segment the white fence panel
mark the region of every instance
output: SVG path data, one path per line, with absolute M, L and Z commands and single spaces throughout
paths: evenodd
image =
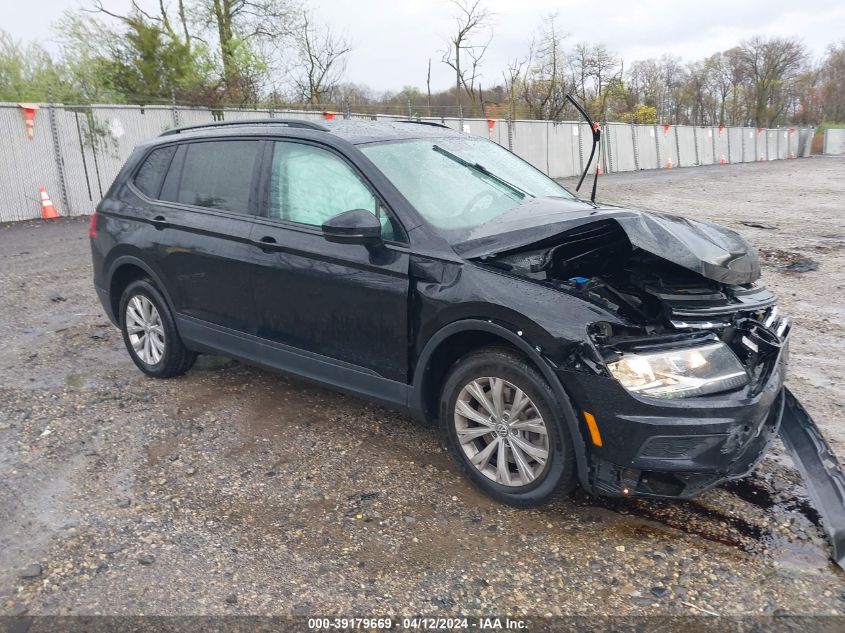
M 604 128 L 604 132 L 607 136 L 609 152 L 609 172 L 630 171 L 634 171 L 637 169 L 635 153 L 631 131 L 631 126 L 627 124 L 617 123 L 607 123 Z
M 845 154 L 845 129 L 841 129 L 827 128 L 824 134 L 823 153 L 826 155 L 841 155 Z
M 549 143 L 549 175 L 555 178 L 569 177 L 577 175 L 581 172 L 581 162 L 579 152 L 578 136 L 581 132 L 578 123 L 561 123 L 556 125 L 552 125 L 548 127 Z
M 663 125 L 661 126 L 655 126 L 659 150 L 658 151 L 658 159 L 660 167 L 667 168 L 678 167 L 678 159 L 675 138 L 675 132 L 672 125 Z
M 695 133 L 699 156 L 699 163 L 702 165 L 711 165 L 716 162 L 714 153 L 713 132 L 713 127 L 695 127 Z
M 729 162 L 729 145 L 727 128 L 721 128 L 716 126 L 712 128 L 713 132 L 714 150 L 714 164 L 721 164 Z
M 657 127 L 653 125 L 636 125 L 635 130 L 637 138 L 637 144 L 639 169 L 653 169 L 661 167 L 660 161 L 657 151 Z
M 47 108 L 40 108 L 36 113 L 34 123 L 34 138 L 30 141 L 26 135 L 24 118 L 18 105 L 0 106 L 0 134 L 3 140 L 0 168 L 0 218 L 4 221 L 21 220 L 41 217 L 41 209 L 39 187 L 43 185 L 61 214 L 68 214 L 61 195 L 62 188 L 57 169 Z
M 728 141 L 729 152 L 727 159 L 729 163 L 738 163 L 743 162 L 744 151 L 743 150 L 743 132 L 742 128 L 736 128 L 732 127 L 726 129 Z
M 514 122 L 513 131 L 513 152 L 520 156 L 545 173 L 549 174 L 548 151 L 548 135 L 547 131 L 548 123 L 544 121 L 533 121 L 522 120 Z
M 699 164 L 699 159 L 696 146 L 696 135 L 695 128 L 691 126 L 675 126 L 676 142 L 679 152 L 679 166 L 695 166 Z

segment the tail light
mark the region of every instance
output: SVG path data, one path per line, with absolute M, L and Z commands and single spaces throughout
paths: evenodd
M 89 224 L 88 235 L 89 233 L 89 238 L 96 238 L 97 232 L 97 224 L 98 216 L 95 210 L 90 217 Z

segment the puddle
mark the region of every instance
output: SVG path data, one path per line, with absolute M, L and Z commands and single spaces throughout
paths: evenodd
M 765 488 L 762 482 L 752 476 L 741 479 L 735 480 L 723 484 L 722 489 L 726 490 L 740 498 L 764 510 L 770 509 L 776 506 L 785 511 L 798 513 L 808 520 L 816 528 L 822 528 L 820 515 L 813 507 L 808 500 L 797 496 L 781 501 L 776 501 L 772 492 Z
M 692 500 L 675 500 L 640 498 L 593 498 L 577 492 L 572 502 L 582 508 L 601 507 L 625 516 L 657 523 L 752 555 L 763 555 L 785 565 L 802 568 L 817 569 L 831 566 L 829 547 L 822 531 L 819 515 L 806 499 L 795 496 L 793 491 L 777 493 L 768 489 L 763 481 L 753 476 L 729 482 L 713 492 Z M 736 503 L 718 497 L 723 491 L 735 497 Z M 792 526 L 787 532 L 777 529 L 787 522 Z M 743 502 L 751 506 L 743 511 Z

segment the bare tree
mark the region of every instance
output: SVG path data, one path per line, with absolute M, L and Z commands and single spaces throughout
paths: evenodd
M 521 90 L 523 70 L 528 60 L 526 59 L 515 59 L 508 63 L 507 69 L 503 72 L 504 86 L 508 102 L 508 111 L 511 119 L 516 119 L 516 112 L 517 92 Z
M 758 127 L 770 127 L 776 124 L 785 111 L 789 101 L 789 85 L 797 76 L 803 68 L 808 56 L 805 46 L 796 39 L 782 38 L 766 39 L 760 36 L 756 36 L 740 44 L 740 55 L 751 83 L 753 93 L 752 118 Z
M 347 58 L 352 49 L 351 42 L 344 36 L 335 32 L 330 26 L 317 24 L 312 14 L 304 10 L 294 37 L 295 55 L 298 63 L 291 75 L 294 87 L 300 99 L 311 105 L 320 104 L 341 81 L 345 72 Z
M 607 47 L 603 44 L 596 44 L 591 47 L 590 56 L 590 73 L 593 80 L 593 89 L 596 97 L 601 98 L 605 87 L 619 72 L 621 64 L 619 57 L 615 54 L 609 51 Z
M 560 118 L 567 105 L 565 96 L 569 86 L 564 73 L 566 62 L 562 44 L 566 36 L 561 33 L 557 25 L 557 14 L 550 14 L 544 20 L 543 24 L 533 38 L 526 63 L 525 78 L 522 84 L 522 97 L 528 108 L 531 115 L 536 118 L 547 118 L 556 120 Z
M 824 121 L 845 121 L 845 39 L 837 45 L 832 45 L 828 48 L 826 58 L 821 65 L 820 76 L 822 105 Z
M 197 19 L 202 20 L 206 29 L 212 32 L 216 38 L 222 66 L 223 81 L 231 92 L 238 90 L 237 86 L 256 81 L 249 66 L 268 66 L 273 53 L 288 42 L 297 24 L 297 0 L 193 0 Z
M 577 94 L 583 102 L 587 100 L 587 82 L 591 71 L 590 48 L 586 42 L 580 42 L 574 47 L 570 56 L 569 62 L 573 79 L 578 91 Z
M 449 36 L 447 48 L 442 51 L 442 61 L 455 71 L 455 94 L 456 106 L 460 106 L 462 90 L 467 94 L 474 109 L 476 104 L 475 86 L 480 78 L 480 67 L 492 37 L 492 31 L 488 29 L 493 15 L 482 4 L 482 0 L 452 0 L 452 4 L 457 8 L 453 35 Z M 481 40 L 481 36 L 486 35 L 486 39 Z

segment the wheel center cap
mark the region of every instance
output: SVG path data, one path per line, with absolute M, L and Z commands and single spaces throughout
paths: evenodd
M 509 428 L 507 424 L 501 422 L 495 425 L 495 430 L 496 434 L 501 437 L 506 438 L 509 434 Z

